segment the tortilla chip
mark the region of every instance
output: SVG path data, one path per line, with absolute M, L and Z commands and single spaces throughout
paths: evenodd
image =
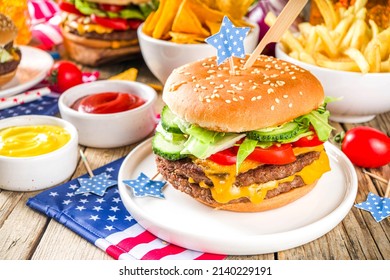
M 169 34 L 171 37 L 171 41 L 176 43 L 183 44 L 187 44 L 204 43 L 204 41 L 206 37 L 196 36 L 198 35 L 184 33 L 176 32 L 169 32 Z

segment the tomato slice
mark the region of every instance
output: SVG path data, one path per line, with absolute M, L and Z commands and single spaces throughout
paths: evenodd
M 74 4 L 61 0 L 58 3 L 59 8 L 63 11 L 71 13 L 82 16 L 83 14 L 78 10 L 77 9 Z
M 105 11 L 114 12 L 116 13 L 122 10 L 126 6 L 111 4 L 99 4 L 99 8 Z
M 99 24 L 106 27 L 111 28 L 115 30 L 125 30 L 129 29 L 129 25 L 126 19 L 116 18 L 106 18 L 97 16 L 94 14 L 92 14 L 91 17 L 92 21 L 97 24 Z
M 275 164 L 279 165 L 286 164 L 293 162 L 297 159 L 296 158 L 293 152 L 292 145 L 290 144 L 284 144 L 280 145 L 274 145 L 268 148 L 262 149 L 264 148 L 256 147 L 255 150 L 246 158 L 252 160 L 266 164 Z
M 321 141 L 316 134 L 308 136 L 304 137 L 303 137 L 296 141 L 291 144 L 295 147 L 312 147 L 322 145 L 324 142 Z
M 224 150 L 223 150 L 216 153 L 210 156 L 209 159 L 218 164 L 223 165 L 234 165 L 236 162 L 236 152 L 233 148 L 229 148 Z
M 265 149 L 257 147 L 255 149 L 247 158 L 248 159 L 259 162 L 265 164 L 275 164 L 279 165 L 286 164 L 293 162 L 296 160 L 291 144 L 283 144 L 281 145 L 275 145 Z M 238 149 L 238 146 L 236 146 L 216 153 L 210 156 L 209 159 L 221 165 L 232 165 L 236 163 L 236 157 Z

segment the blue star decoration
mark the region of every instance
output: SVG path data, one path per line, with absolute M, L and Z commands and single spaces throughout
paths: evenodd
M 149 196 L 159 198 L 165 198 L 165 197 L 162 192 L 162 189 L 166 183 L 165 181 L 157 181 L 152 180 L 147 176 L 143 173 L 141 172 L 137 179 L 133 180 L 123 180 L 123 183 L 130 187 L 133 191 L 134 195 L 137 197 L 142 197 Z
M 78 179 L 80 186 L 81 187 L 76 190 L 75 194 L 89 193 L 93 193 L 97 195 L 102 196 L 105 194 L 106 189 L 112 186 L 117 185 L 117 181 L 115 180 L 110 180 L 108 175 L 104 172 L 100 174 L 92 177 L 86 178 L 78 178 Z
M 235 27 L 228 17 L 224 16 L 219 32 L 205 39 L 206 42 L 211 45 L 217 49 L 217 64 L 219 65 L 232 56 L 240 58 L 245 58 L 244 40 L 246 36 L 250 29 L 249 27 Z
M 390 198 L 382 197 L 370 192 L 367 197 L 367 200 L 363 202 L 354 205 L 356 207 L 370 212 L 376 221 L 379 222 L 386 218 L 386 217 L 390 216 Z

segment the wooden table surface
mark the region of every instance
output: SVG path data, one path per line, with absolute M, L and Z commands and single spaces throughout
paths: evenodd
M 40 192 L 15 192 L 0 190 L 0 260 L 79 260 L 86 259 L 111 260 L 110 256 L 53 219 L 34 211 L 26 205 L 27 200 Z M 327 234 L 307 244 L 288 250 L 269 254 L 246 256 L 228 256 L 227 259 L 272 260 L 276 259 L 343 260 L 377 260 L 390 260 L 390 217 L 379 223 L 375 221 L 369 212 L 353 207 L 343 221 Z M 97 68 L 101 74 L 100 79 L 104 79 L 121 72 L 130 67 L 139 68 L 138 82 L 159 84 L 144 63 L 141 57 L 134 60 Z M 82 147 L 92 169 L 102 166 L 128 154 L 137 144 L 113 149 L 99 149 Z M 385 184 L 364 174 L 361 168 L 355 167 L 358 178 L 358 192 L 355 202 L 363 202 L 370 191 L 383 197 L 386 188 Z M 357 125 L 364 125 L 376 128 L 386 132 L 390 132 L 390 112 L 377 116 L 374 120 L 361 124 L 346 124 L 331 122 L 335 129 L 333 135 L 341 131 L 349 129 Z M 386 179 L 390 180 L 390 164 L 381 168 L 368 170 Z M 85 166 L 79 158 L 77 169 L 69 180 L 86 173 Z M 160 97 L 155 109 L 160 110 L 163 104 Z

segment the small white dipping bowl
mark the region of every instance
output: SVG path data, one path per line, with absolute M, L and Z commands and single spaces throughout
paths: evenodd
M 69 178 L 73 173 L 77 165 L 78 151 L 78 136 L 76 128 L 68 122 L 56 117 L 32 115 L 7 118 L 0 121 L 0 130 L 11 127 L 18 126 L 53 125 L 62 127 L 70 133 L 71 137 L 69 141 L 63 146 L 58 149 L 48 153 L 36 156 L 26 157 L 16 157 L 0 156 L 0 188 L 12 191 L 35 191 L 51 187 L 59 184 Z
M 137 33 L 142 55 L 147 66 L 157 79 L 164 85 L 168 77 L 174 69 L 185 64 L 207 57 L 215 56 L 217 54 L 217 50 L 213 46 L 206 43 L 192 44 L 181 44 L 163 40 L 153 38 L 142 32 L 143 24 L 138 27 Z M 252 53 L 258 44 L 259 36 L 259 27 L 256 23 L 248 21 L 254 26 L 244 41 L 245 53 Z
M 291 57 L 284 52 L 282 44 L 278 43 L 275 50 L 277 58 L 293 63 L 309 71 L 319 79 L 324 89 L 325 95 L 342 99 L 328 104 L 328 108 L 331 113 L 330 119 L 338 122 L 349 123 L 358 123 L 370 121 L 378 114 L 384 113 L 390 111 L 390 73 L 370 73 L 364 74 L 357 72 L 340 71 L 321 67 L 302 62 Z
M 154 89 L 144 84 L 138 82 L 110 80 L 105 80 L 81 84 L 71 88 L 64 92 L 60 97 L 58 103 L 61 117 L 71 123 L 77 128 L 79 135 L 79 144 L 90 147 L 99 148 L 113 148 L 128 145 L 136 142 L 144 138 L 154 130 L 156 123 L 156 118 L 154 106 L 158 95 Z M 123 112 L 107 114 L 93 114 L 76 111 L 70 107 L 79 99 L 86 96 L 106 92 L 110 92 L 131 93 L 144 99 L 145 103 L 139 107 Z

